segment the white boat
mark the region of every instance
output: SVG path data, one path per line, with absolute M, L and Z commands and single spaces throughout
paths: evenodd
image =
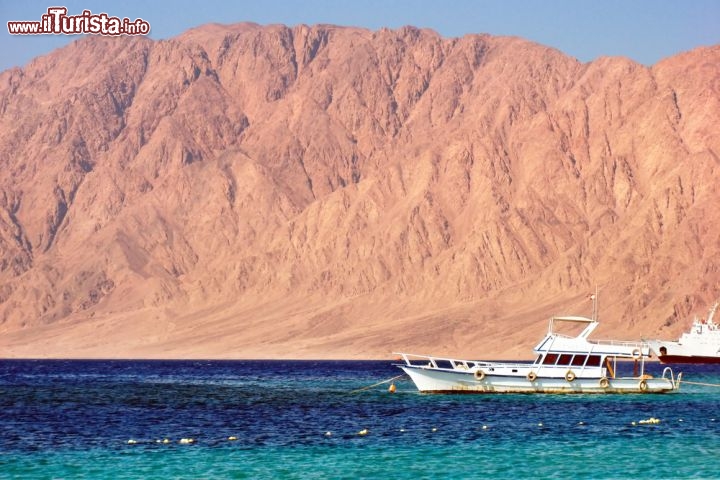
M 594 313 L 592 318 L 577 316 L 560 316 L 551 318 L 547 334 L 534 349 L 537 356 L 535 362 L 515 363 L 458 359 L 405 353 L 399 353 L 403 362 L 397 365 L 409 376 L 420 391 L 427 393 L 662 393 L 679 389 L 682 373 L 676 379 L 671 369 L 666 366 L 660 378 L 645 374 L 645 359 L 651 355 L 648 345 L 641 342 L 592 341 L 587 338 L 599 324 Z M 583 327 L 581 332 L 575 336 L 560 333 L 555 330 L 568 323 Z M 624 368 L 634 368 L 631 376 L 615 376 L 621 360 L 631 361 L 624 364 Z
M 690 331 L 683 333 L 677 341 L 647 340 L 648 345 L 662 363 L 691 363 L 695 364 L 712 363 L 720 363 L 720 326 L 714 322 L 713 318 L 720 302 L 716 302 L 711 308 L 706 319 L 695 317 Z

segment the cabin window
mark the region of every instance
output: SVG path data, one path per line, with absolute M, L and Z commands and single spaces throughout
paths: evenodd
M 561 354 L 558 363 L 558 365 L 570 365 L 571 359 L 572 361 L 572 355 L 570 354 Z
M 601 364 L 601 356 L 597 355 L 590 355 L 586 364 L 586 366 L 591 367 L 599 367 Z
M 587 358 L 587 356 L 585 355 L 575 355 L 575 356 L 572 361 L 571 365 L 580 367 L 584 365 Z
M 558 355 L 553 353 L 548 353 L 545 357 L 543 364 L 548 365 L 553 365 L 557 362 Z
M 449 360 L 445 360 L 435 359 L 435 364 L 436 364 L 438 368 L 445 369 L 454 369 L 455 365 Z

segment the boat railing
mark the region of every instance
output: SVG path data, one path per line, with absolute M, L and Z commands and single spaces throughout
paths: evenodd
M 646 342 L 640 341 L 629 341 L 607 340 L 589 340 L 588 342 L 593 344 L 600 345 L 617 346 L 633 348 L 645 348 L 649 346 Z
M 675 378 L 673 370 L 669 367 L 665 367 L 662 374 L 662 378 L 669 380 L 674 390 L 680 389 L 680 385 L 682 376 L 682 372 L 678 374 L 677 379 Z
M 400 356 L 406 365 L 411 366 L 438 369 L 462 370 L 473 371 L 486 366 L 501 367 L 528 366 L 530 362 L 520 363 L 522 362 L 508 362 L 510 363 L 468 360 L 417 354 L 403 353 L 396 352 L 395 354 Z
M 466 360 L 447 357 L 441 357 L 426 355 L 403 353 L 395 353 L 400 356 L 405 365 L 417 368 L 434 370 L 436 369 L 475 372 L 482 369 L 486 373 L 503 371 L 516 373 L 518 371 L 528 372 L 532 371 L 536 375 L 560 378 L 566 376 L 570 370 L 577 376 L 582 378 L 587 375 L 596 376 L 602 367 L 588 367 L 584 365 L 548 365 L 530 361 L 524 362 L 510 362 L 488 361 Z

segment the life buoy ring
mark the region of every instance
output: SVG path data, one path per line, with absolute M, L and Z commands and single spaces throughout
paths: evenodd
M 527 374 L 526 378 L 531 382 L 534 382 L 537 378 L 537 374 L 533 371 L 531 371 Z
M 609 385 L 609 381 L 607 377 L 602 377 L 599 382 L 600 387 L 603 388 L 607 388 Z
M 474 372 L 474 378 L 478 381 L 484 380 L 485 374 L 483 370 L 479 369 Z
M 637 348 L 632 351 L 632 358 L 637 360 L 638 359 L 640 358 L 642 354 L 640 349 L 637 349 Z
M 648 389 L 648 385 L 646 380 L 644 379 L 639 382 L 639 390 L 642 392 L 646 392 Z
M 566 381 L 571 382 L 572 382 L 576 379 L 576 375 L 575 374 L 572 370 L 568 370 L 565 375 L 565 377 Z

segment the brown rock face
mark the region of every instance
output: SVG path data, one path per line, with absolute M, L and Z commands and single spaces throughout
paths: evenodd
M 632 339 L 644 336 L 674 337 L 686 328 L 689 314 L 704 311 L 720 290 L 720 47 L 700 48 L 647 68 L 622 58 L 602 58 L 585 65 L 554 50 L 519 39 L 476 35 L 447 40 L 430 31 L 411 28 L 376 31 L 328 26 L 207 25 L 165 42 L 136 38 L 86 38 L 0 77 L 0 357 L 389 357 L 394 350 L 477 357 L 527 357 L 551 313 L 590 314 L 587 295 L 599 285 L 601 336 Z

